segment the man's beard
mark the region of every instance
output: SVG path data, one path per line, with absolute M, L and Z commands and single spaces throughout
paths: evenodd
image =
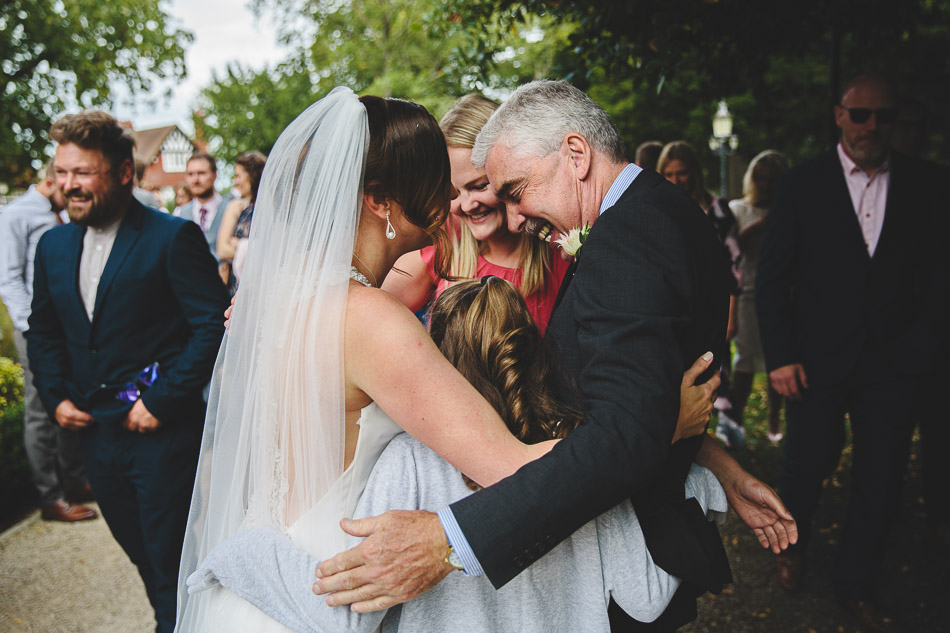
M 65 194 L 66 208 L 71 222 L 81 226 L 101 227 L 109 224 L 124 211 L 118 204 L 119 195 L 119 189 L 116 182 L 112 181 L 108 183 L 106 190 L 99 196 L 81 189 L 75 189 Z M 74 199 L 92 201 L 84 215 L 82 210 L 73 208 L 72 203 Z
M 870 134 L 855 140 L 853 144 L 848 146 L 855 161 L 864 164 L 877 165 L 884 161 L 887 151 L 887 144 L 884 137 L 879 134 Z
M 202 200 L 206 200 L 211 198 L 214 194 L 214 187 L 212 186 L 202 192 L 195 192 L 195 198 Z

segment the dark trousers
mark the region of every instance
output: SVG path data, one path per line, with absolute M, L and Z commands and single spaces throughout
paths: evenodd
M 179 563 L 196 469 L 200 441 L 198 424 L 167 424 L 154 433 L 142 434 L 126 431 L 114 423 L 98 423 L 82 432 L 82 447 L 89 480 L 103 515 L 114 537 L 138 569 L 156 617 L 158 633 L 172 633 L 175 624 Z
M 67 492 L 86 484 L 86 475 L 82 460 L 78 432 L 60 427 L 49 415 L 42 404 L 29 367 L 25 337 L 21 332 L 14 329 L 14 340 L 24 374 L 24 445 L 34 484 L 39 492 L 41 506 L 47 506 L 65 498 Z
M 869 353 L 850 378 L 835 386 L 810 386 L 801 402 L 787 401 L 787 434 L 781 469 L 780 486 L 781 497 L 798 523 L 800 539 L 796 549 L 803 552 L 810 538 L 812 518 L 818 504 L 823 480 L 832 474 L 839 461 L 845 438 L 844 415 L 849 413 L 853 442 L 852 479 L 846 520 L 835 572 L 835 588 L 841 598 L 853 600 L 872 599 L 887 541 L 887 534 L 893 517 L 899 510 L 902 479 L 906 467 L 913 424 L 911 407 L 914 393 L 914 380 L 900 376 L 878 365 Z
M 943 391 L 950 380 L 950 372 L 943 371 L 929 374 L 920 380 L 914 402 L 916 410 L 915 419 L 920 428 L 922 461 L 922 487 L 927 519 L 932 524 L 950 524 L 950 469 L 943 465 L 947 448 L 950 444 L 950 417 L 944 403 L 945 396 Z

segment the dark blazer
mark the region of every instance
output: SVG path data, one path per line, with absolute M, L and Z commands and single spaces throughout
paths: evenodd
M 147 409 L 165 425 L 182 418 L 202 423 L 204 408 L 201 392 L 208 381 L 224 331 L 222 315 L 230 301 L 198 225 L 146 208 L 133 198 L 122 221 L 98 287 L 92 323 L 88 318 L 78 289 L 78 271 L 85 228 L 71 223 L 49 230 L 39 242 L 35 262 L 35 289 L 27 337 L 29 354 L 38 392 L 51 416 L 60 402 L 67 398 L 101 423 L 120 422 L 131 407 L 115 399 L 115 388 L 134 379 L 148 364 L 159 362 L 161 378 L 141 397 Z
M 697 520 L 708 525 L 694 500 L 692 509 L 683 507 L 683 482 L 702 439 L 695 438 L 670 446 L 679 410 L 679 390 L 683 372 L 706 350 L 723 355 L 731 279 L 728 257 L 705 214 L 687 195 L 652 172 L 642 171 L 615 205 L 603 213 L 591 229 L 574 276 L 552 318 L 548 333 L 557 345 L 565 368 L 577 380 L 587 421 L 545 457 L 523 467 L 515 475 L 452 505 L 452 510 L 484 570 L 496 588 L 503 585 L 585 523 L 632 494 L 654 559 L 660 564 L 653 527 L 665 525 L 669 535 L 685 539 L 674 546 L 689 558 L 696 556 L 689 573 L 715 583 L 729 577 L 719 537 L 691 534 Z M 726 569 L 707 570 L 710 559 Z
M 947 183 L 947 170 L 936 165 L 892 152 L 890 159 L 890 180 L 883 227 L 873 258 L 868 253 L 835 148 L 819 157 L 792 170 L 783 179 L 766 223 L 756 280 L 755 297 L 760 330 L 768 370 L 796 363 L 803 363 L 810 386 L 827 386 L 839 382 L 853 370 L 863 352 L 876 354 L 899 373 L 917 375 L 931 370 L 946 345 L 946 249 L 948 208 L 945 195 L 937 191 Z

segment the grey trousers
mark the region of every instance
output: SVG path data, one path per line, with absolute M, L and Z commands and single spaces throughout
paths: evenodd
M 34 483 L 39 493 L 41 506 L 49 505 L 65 497 L 65 492 L 82 485 L 87 481 L 82 461 L 78 433 L 61 427 L 49 417 L 34 386 L 27 356 L 26 342 L 22 332 L 14 329 L 14 340 L 24 372 L 25 393 L 24 398 L 24 439 L 26 452 Z

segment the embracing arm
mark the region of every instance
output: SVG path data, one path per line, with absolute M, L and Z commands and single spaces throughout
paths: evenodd
M 167 273 L 173 294 L 179 305 L 190 328 L 190 335 L 187 343 L 172 368 L 161 376 L 152 387 L 141 396 L 142 403 L 153 416 L 163 421 L 172 417 L 183 399 L 193 398 L 208 383 L 224 331 L 221 315 L 229 304 L 228 293 L 217 273 L 215 264 L 198 226 L 193 223 L 181 223 L 166 256 Z
M 526 463 L 550 449 L 550 443 L 527 446 L 514 437 L 493 408 L 445 358 L 417 319 L 391 295 L 372 289 L 358 288 L 350 292 L 347 304 L 344 346 L 346 383 L 361 391 L 374 401 L 402 428 L 479 484 L 488 486 L 511 474 Z
M 739 516 L 752 530 L 762 547 L 771 549 L 776 555 L 798 540 L 797 524 L 772 488 L 743 469 L 729 453 L 707 435 L 696 457 L 696 463 L 707 468 L 714 473 L 724 488 L 729 503 Z
M 436 284 L 429 274 L 421 251 L 413 251 L 402 256 L 397 260 L 393 268 L 384 281 L 381 288 L 394 296 L 410 310 L 415 312 L 423 308 L 432 296 Z

